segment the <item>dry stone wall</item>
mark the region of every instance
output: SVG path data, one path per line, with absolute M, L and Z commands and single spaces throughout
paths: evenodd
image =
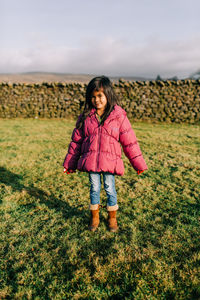
M 115 90 L 119 97 L 119 103 L 127 112 L 130 119 L 135 120 L 140 120 L 152 122 L 174 122 L 179 123 L 183 122 L 192 124 L 199 123 L 200 117 L 200 80 L 154 81 L 134 81 L 130 82 L 119 80 L 119 82 L 113 84 Z M 85 98 L 86 85 L 81 83 L 48 83 L 44 82 L 39 84 L 22 84 L 0 83 L 0 118 L 14 118 L 18 117 L 29 118 L 58 118 L 77 117 L 83 109 Z

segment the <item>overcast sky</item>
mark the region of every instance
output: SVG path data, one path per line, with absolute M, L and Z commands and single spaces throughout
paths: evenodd
M 39 71 L 67 73 L 78 73 L 117 76 L 140 76 L 153 78 L 159 74 L 163 78 L 176 76 L 184 78 L 200 69 L 200 0 L 194 0 L 101 0 L 0 0 L 0 73 Z

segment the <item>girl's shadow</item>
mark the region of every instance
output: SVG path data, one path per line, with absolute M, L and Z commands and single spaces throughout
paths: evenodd
M 84 217 L 83 214 L 87 213 L 83 210 L 79 210 L 78 207 L 74 207 L 70 206 L 67 202 L 57 199 L 53 193 L 49 194 L 42 190 L 32 185 L 26 186 L 20 182 L 24 178 L 20 175 L 12 172 L 3 167 L 0 167 L 0 183 L 9 186 L 14 190 L 12 191 L 20 191 L 18 192 L 26 191 L 30 196 L 35 198 L 37 200 L 39 199 L 41 203 L 43 203 L 47 206 L 52 209 L 52 208 L 59 212 L 62 212 L 63 216 L 67 218 L 74 216 L 79 216 Z M 37 204 L 31 202 L 26 204 L 24 204 L 30 208 L 30 209 L 35 207 L 36 205 Z

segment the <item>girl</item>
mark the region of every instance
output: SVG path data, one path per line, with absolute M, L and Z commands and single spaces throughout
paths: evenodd
M 100 191 L 101 187 L 101 174 L 102 174 L 104 186 L 107 196 L 107 205 L 109 230 L 114 232 L 118 229 L 116 217 L 116 211 L 118 210 L 117 197 L 115 186 L 115 175 L 124 175 L 124 166 L 121 157 L 121 149 L 120 144 L 122 145 L 124 153 L 129 159 L 131 164 L 138 174 L 142 173 L 147 167 L 142 155 L 141 151 L 134 132 L 124 110 L 117 104 L 117 98 L 109 78 L 103 76 L 92 78 L 87 87 L 85 107 L 76 124 L 76 128 L 73 130 L 71 143 L 69 145 L 68 151 L 63 164 L 64 168 L 64 172 L 72 173 L 76 170 L 88 172 L 90 185 L 90 203 L 91 217 L 89 229 L 94 232 L 99 224 Z

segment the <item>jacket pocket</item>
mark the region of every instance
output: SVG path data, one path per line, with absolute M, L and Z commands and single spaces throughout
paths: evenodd
M 116 140 L 113 144 L 114 151 L 116 158 L 121 158 L 121 149 L 120 145 Z
M 85 139 L 84 140 L 81 147 L 81 154 L 83 154 L 87 152 L 89 147 L 89 137 L 88 137 Z

